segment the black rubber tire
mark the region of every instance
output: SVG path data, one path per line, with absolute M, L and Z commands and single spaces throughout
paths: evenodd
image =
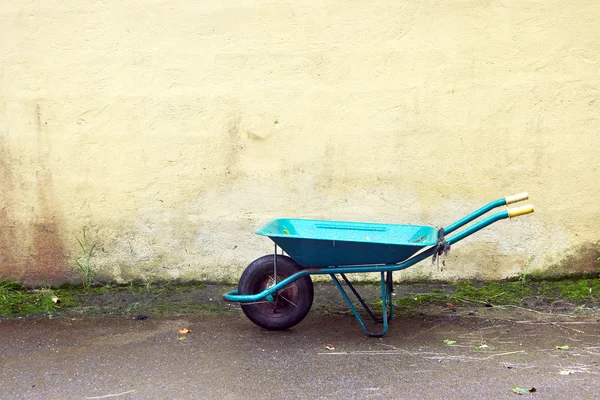
M 310 276 L 304 276 L 286 286 L 275 295 L 272 303 L 264 299 L 255 303 L 241 304 L 242 310 L 249 319 L 258 326 L 271 330 L 281 330 L 289 328 L 299 323 L 308 313 L 312 305 L 314 294 L 314 289 Z M 241 277 L 238 286 L 238 293 L 244 295 L 257 294 L 268 288 L 273 283 L 274 255 L 267 255 L 255 260 L 246 268 Z M 277 278 L 278 282 L 303 269 L 288 256 L 277 255 Z

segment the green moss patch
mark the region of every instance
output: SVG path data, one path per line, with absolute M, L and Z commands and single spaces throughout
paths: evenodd
M 63 309 L 71 307 L 75 304 L 72 294 L 68 290 L 45 288 L 28 289 L 15 282 L 8 282 L 0 281 L 0 316 L 13 315 L 52 315 Z
M 600 282 L 597 278 L 581 277 L 568 277 L 561 280 L 543 281 L 510 281 L 481 283 L 461 282 L 451 286 L 446 286 L 444 290 L 434 289 L 427 293 L 419 293 L 414 295 L 399 297 L 394 300 L 396 306 L 407 309 L 413 309 L 423 304 L 469 304 L 490 307 L 496 306 L 511 305 L 532 307 L 549 306 L 557 302 L 577 306 L 586 305 L 591 306 L 600 304 Z
M 30 316 L 43 315 L 52 316 L 67 312 L 82 314 L 140 315 L 209 314 L 223 314 L 240 311 L 238 305 L 222 301 L 222 294 L 233 289 L 233 285 L 206 284 L 202 282 L 147 284 L 107 285 L 85 288 L 80 285 L 64 285 L 58 288 L 27 288 L 17 283 L 0 281 L 0 316 Z M 511 305 L 530 308 L 541 308 L 559 305 L 564 308 L 588 307 L 600 305 L 600 280 L 596 277 L 584 276 L 572 277 L 555 280 L 527 280 L 492 282 L 460 282 L 452 285 L 428 284 L 398 285 L 394 298 L 394 304 L 401 311 L 417 310 L 419 306 L 431 304 L 452 307 L 459 305 L 468 305 L 474 307 L 490 307 Z M 332 303 L 319 306 L 316 298 L 315 311 L 328 312 L 327 308 L 344 304 L 332 291 Z M 377 287 L 372 286 L 370 291 L 377 292 Z

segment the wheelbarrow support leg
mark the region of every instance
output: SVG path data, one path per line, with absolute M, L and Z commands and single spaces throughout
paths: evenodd
M 381 288 L 382 310 L 382 318 L 376 318 L 370 309 L 346 277 L 342 274 L 343 278 L 369 315 L 374 321 L 383 323 L 383 330 L 379 333 L 374 333 L 369 330 L 344 289 L 335 274 L 330 274 L 333 281 L 364 331 L 368 336 L 375 337 L 381 337 L 385 335 L 388 329 L 388 323 L 392 316 L 391 287 L 391 273 L 388 273 L 387 278 L 384 272 L 381 272 Z
M 367 313 L 372 320 L 377 323 L 383 323 L 383 318 L 376 317 L 370 308 L 366 303 L 352 284 L 344 273 L 340 274 L 347 286 L 348 286 Z M 388 320 L 391 320 L 391 307 L 390 309 L 390 314 L 388 314 Z M 387 276 L 389 277 L 390 272 Z
M 392 321 L 393 315 L 393 305 L 392 301 L 393 285 L 393 273 L 394 272 L 391 271 L 387 272 L 386 280 L 387 288 L 387 296 L 389 307 L 389 315 L 388 320 Z

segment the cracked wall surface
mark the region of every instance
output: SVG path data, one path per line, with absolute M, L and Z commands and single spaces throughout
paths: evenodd
M 269 240 L 253 234 L 261 225 L 276 217 L 299 217 L 445 226 L 491 200 L 527 190 L 537 210 L 533 215 L 498 223 L 454 246 L 443 270 L 424 262 L 399 274 L 402 279 L 506 278 L 528 269 L 554 273 L 595 271 L 600 235 L 600 46 L 598 2 L 444 1 L 303 2 L 281 1 L 166 1 L 126 2 L 7 0 L 0 7 L 0 277 L 32 284 L 52 284 L 78 279 L 72 268 L 82 255 L 77 240 L 84 230 L 97 247 L 94 262 L 103 278 L 115 280 L 195 279 L 234 282 L 248 262 L 273 250 Z

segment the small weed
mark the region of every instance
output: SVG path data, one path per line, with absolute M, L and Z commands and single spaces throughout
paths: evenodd
M 94 281 L 97 272 L 91 262 L 96 244 L 89 246 L 87 236 L 84 228 L 83 233 L 82 239 L 76 238 L 82 250 L 82 257 L 81 257 L 75 261 L 78 267 L 82 280 L 82 284 L 85 289 L 91 287 Z
M 522 267 L 522 271 L 519 275 L 518 280 L 523 285 L 525 285 L 527 278 L 528 273 L 535 256 L 531 256 L 528 261 L 527 264 Z
M 139 302 L 135 302 L 127 306 L 123 311 L 126 313 L 131 313 L 139 309 L 140 308 L 140 304 Z

